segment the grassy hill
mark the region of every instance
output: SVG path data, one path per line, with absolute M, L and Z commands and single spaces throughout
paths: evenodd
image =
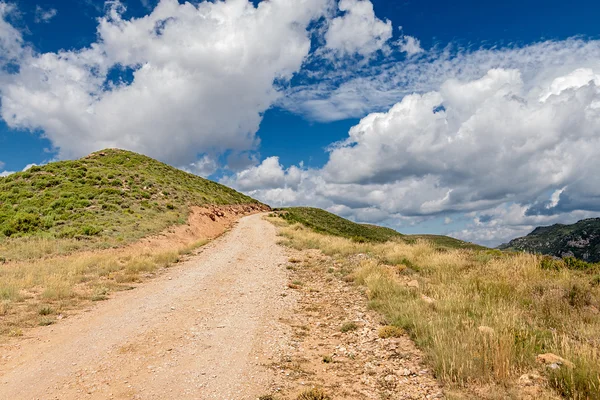
M 594 263 L 600 262 L 600 218 L 584 219 L 572 225 L 555 224 L 555 225 L 544 227 L 538 227 L 527 236 L 515 239 L 510 242 L 499 247 L 499 248 L 543 254 L 558 257 L 575 257 L 584 261 Z
M 359 242 L 373 242 L 380 243 L 392 240 L 400 240 L 409 243 L 414 243 L 419 239 L 424 239 L 440 247 L 453 248 L 485 249 L 483 247 L 446 236 L 438 235 L 404 235 L 392 229 L 368 224 L 358 224 L 321 209 L 305 207 L 293 207 L 281 209 L 281 216 L 289 222 L 296 223 L 300 223 L 312 229 L 317 232 L 347 238 Z
M 173 224 L 186 222 L 189 205 L 258 203 L 255 200 L 227 187 L 180 170 L 145 156 L 124 150 L 108 149 L 91 154 L 79 160 L 57 162 L 0 178 L 0 257 L 5 244 L 23 238 L 76 239 L 83 246 L 100 242 L 110 245 L 132 241 L 160 231 Z

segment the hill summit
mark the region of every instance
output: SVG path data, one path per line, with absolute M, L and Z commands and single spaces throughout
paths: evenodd
M 575 257 L 593 263 L 600 262 L 600 218 L 583 219 L 575 224 L 569 225 L 557 224 L 550 226 L 542 227 L 538 227 L 526 236 L 515 239 L 506 244 L 499 246 L 500 249 L 507 249 L 537 253 L 559 257 Z
M 13 174 L 0 179 L 0 241 L 17 237 L 69 238 L 88 239 L 97 236 L 123 241 L 133 240 L 160 231 L 173 224 L 185 222 L 191 205 L 259 204 L 257 201 L 230 188 L 173 167 L 146 156 L 118 149 L 106 149 L 77 160 L 53 162 L 43 166 L 35 166 L 26 171 Z

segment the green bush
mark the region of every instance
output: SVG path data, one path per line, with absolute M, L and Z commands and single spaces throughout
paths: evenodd
M 573 257 L 567 257 L 563 259 L 563 260 L 567 268 L 577 270 L 585 270 L 592 269 L 595 265 Z
M 552 258 L 553 257 L 544 257 L 540 262 L 540 268 L 544 270 L 552 270 L 557 271 L 565 267 L 565 263 L 561 260 L 557 260 Z
M 42 224 L 40 216 L 32 213 L 18 213 L 10 220 L 5 228 L 4 233 L 7 236 L 11 236 L 15 234 L 24 234 L 32 232 L 38 229 Z
M 102 233 L 102 229 L 99 228 L 94 226 L 83 226 L 81 230 L 81 233 L 86 236 L 93 236 L 98 235 L 101 231 Z

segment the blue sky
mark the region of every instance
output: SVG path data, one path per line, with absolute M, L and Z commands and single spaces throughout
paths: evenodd
M 276 206 L 303 204 L 322 207 L 354 220 L 387 225 L 407 233 L 441 233 L 493 246 L 546 224 L 567 223 L 597 215 L 600 209 L 594 150 L 600 142 L 600 49 L 597 22 L 600 10 L 598 2 L 520 1 L 487 2 L 465 1 L 273 0 L 264 2 L 237 0 L 216 3 L 137 0 L 123 2 L 0 0 L 0 173 L 23 170 L 27 165 L 80 156 L 105 147 L 121 147 L 141 152 L 197 174 L 218 180 Z

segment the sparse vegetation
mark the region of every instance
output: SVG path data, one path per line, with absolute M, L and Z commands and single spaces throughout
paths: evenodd
M 559 261 L 557 266 L 543 257 L 524 253 L 505 253 L 495 250 L 447 248 L 423 239 L 408 243 L 402 240 L 363 242 L 354 241 L 343 235 L 324 235 L 299 224 L 281 227 L 283 243 L 296 249 L 320 249 L 323 253 L 333 256 L 340 265 L 337 274 L 340 278 L 351 277 L 357 284 L 366 286 L 370 306 L 381 312 L 391 326 L 382 328 L 380 335 L 390 337 L 406 331 L 423 350 L 437 377 L 451 389 L 473 394 L 474 389 L 483 385 L 500 396 L 519 397 L 517 380 L 522 375 L 536 370 L 560 396 L 577 399 L 600 398 L 600 343 L 597 336 L 600 331 L 600 287 L 594 283 L 598 273 L 588 268 L 571 268 L 568 262 Z M 543 353 L 553 353 L 573 363 L 573 368 L 564 366 L 553 369 L 536 362 L 536 356 Z
M 397 326 L 386 325 L 386 326 L 381 327 L 378 332 L 378 336 L 381 338 L 386 339 L 384 338 L 400 337 L 405 334 L 405 331 L 401 328 Z
M 276 398 L 274 395 L 266 394 L 268 395 L 263 395 L 259 396 L 258 400 L 277 400 L 277 396 Z
M 357 329 L 358 329 L 358 325 L 354 322 L 352 321 L 344 323 L 339 330 L 343 333 L 354 331 Z
M 0 316 L 0 335 L 10 334 L 17 328 L 25 328 L 34 326 L 39 316 L 45 316 L 72 309 L 85 302 L 106 300 L 111 292 L 131 289 L 130 283 L 143 281 L 147 277 L 151 276 L 158 270 L 178 262 L 181 254 L 187 254 L 208 241 L 202 240 L 174 249 L 167 250 L 160 248 L 149 249 L 128 247 L 102 252 L 78 252 L 68 256 L 34 260 L 8 264 L 0 264 Z

